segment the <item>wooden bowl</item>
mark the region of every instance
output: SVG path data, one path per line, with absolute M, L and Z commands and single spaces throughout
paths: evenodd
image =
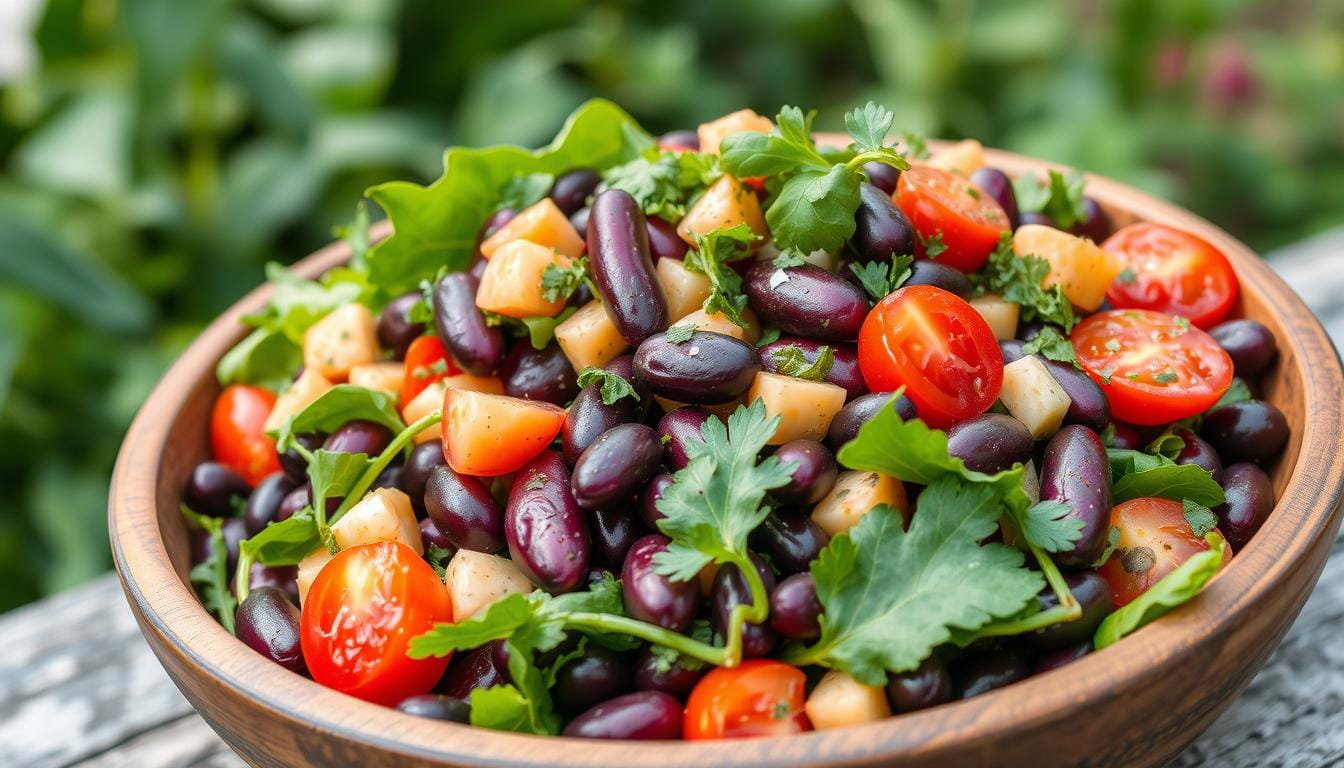
M 203 609 L 187 583 L 190 547 L 177 502 L 190 468 L 207 456 L 208 414 L 217 389 L 215 362 L 246 333 L 239 318 L 262 308 L 270 289 L 255 289 L 208 328 L 165 375 L 137 416 L 122 447 L 110 490 L 110 530 L 118 574 L 145 636 L 177 686 L 228 744 L 253 766 L 354 765 L 376 768 L 419 766 L 501 766 L 596 767 L 875 765 L 898 763 L 907 768 L 969 766 L 1159 766 L 1173 757 L 1213 721 L 1246 686 L 1285 634 L 1320 574 L 1340 523 L 1338 512 L 1344 480 L 1344 452 L 1340 448 L 1344 387 L 1339 358 L 1322 326 L 1298 297 L 1247 247 L 1199 217 L 1110 180 L 1090 177 L 1089 190 L 1119 226 L 1138 220 L 1160 221 L 1195 233 L 1219 247 L 1230 259 L 1242 283 L 1239 315 L 1258 319 L 1274 331 L 1281 353 L 1263 380 L 1264 396 L 1282 408 L 1292 429 L 1288 445 L 1271 472 L 1279 503 L 1262 529 L 1200 597 L 1119 643 L 1065 667 L 975 698 L 866 725 L 775 739 L 708 742 L 601 742 L 524 736 L 417 718 L 350 698 L 280 668 L 237 641 Z M 346 260 L 349 249 L 333 244 L 299 263 L 298 273 L 312 277 Z M 1006 152 L 987 151 L 987 162 L 1013 175 L 1052 166 Z

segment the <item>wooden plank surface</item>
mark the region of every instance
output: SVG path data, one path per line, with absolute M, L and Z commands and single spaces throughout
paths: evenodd
M 0 752 L 0 768 L 181 768 L 201 766 L 236 768 L 243 765 L 193 711 L 171 683 L 143 641 L 114 576 L 108 575 L 81 587 L 0 616 Z M 1322 768 L 1344 764 L 1344 619 L 1344 538 L 1340 539 L 1316 589 L 1286 639 L 1243 696 L 1172 765 L 1177 768 Z M 1344 340 L 1344 230 L 1287 249 L 1272 263 L 1316 310 L 1337 340 Z

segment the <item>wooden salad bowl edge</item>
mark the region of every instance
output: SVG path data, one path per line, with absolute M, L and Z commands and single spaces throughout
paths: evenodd
M 110 488 L 109 523 L 116 568 L 145 638 L 177 686 L 220 736 L 251 765 L 269 768 L 303 765 L 357 765 L 375 768 L 422 766 L 525 766 L 643 768 L 674 766 L 873 766 L 897 763 L 908 768 L 971 766 L 1158 766 L 1176 756 L 1242 692 L 1285 634 L 1318 579 L 1338 530 L 1344 478 L 1344 374 L 1331 340 L 1307 306 L 1247 247 L 1200 217 L 1114 181 L 1089 175 L 1088 189 L 1119 226 L 1138 220 L 1160 221 L 1193 232 L 1219 247 L 1231 260 L 1242 284 L 1238 314 L 1259 319 L 1276 334 L 1280 357 L 1262 381 L 1264 396 L 1284 410 L 1292 431 L 1288 446 L 1271 471 L 1278 503 L 1264 527 L 1198 598 L 1118 643 L 1069 665 L 979 697 L 861 726 L 769 739 L 708 742 L 600 742 L 510 734 L 417 718 L 340 694 L 275 665 L 236 640 L 203 609 L 187 582 L 189 539 L 178 509 L 180 490 L 192 467 L 208 455 L 207 427 L 211 403 L 219 390 L 213 373 L 218 359 L 246 333 L 240 317 L 262 309 L 270 290 L 264 284 L 247 295 L 208 327 L 165 374 L 136 417 L 121 448 Z M 348 259 L 350 249 L 338 242 L 299 262 L 296 272 L 312 278 Z M 1013 175 L 1059 166 L 1005 152 L 986 149 L 986 162 Z M 384 222 L 373 233 L 381 239 L 391 230 Z

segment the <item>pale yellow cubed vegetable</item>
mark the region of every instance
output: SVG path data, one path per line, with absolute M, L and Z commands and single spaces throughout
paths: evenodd
M 298 413 L 335 385 L 315 369 L 305 368 L 302 374 L 282 393 L 278 397 L 264 425 L 264 430 L 269 433 L 277 432 L 290 417 Z
M 779 417 L 780 421 L 768 444 L 779 445 L 798 439 L 820 440 L 826 435 L 832 420 L 845 403 L 847 392 L 842 387 L 822 381 L 812 381 L 764 371 L 757 373 L 745 401 L 749 403 L 762 399 L 768 417 Z
M 628 346 L 609 317 L 600 301 L 594 299 L 555 327 L 555 339 L 575 370 L 579 371 L 588 366 L 600 367 L 621 354 Z
M 404 377 L 404 366 L 402 362 L 388 361 L 356 366 L 349 371 L 348 383 L 353 385 L 376 391 L 394 395 L 399 393 Z
M 498 600 L 511 594 L 526 594 L 532 592 L 533 586 L 519 568 L 510 560 L 497 556 L 461 548 L 452 558 L 445 568 L 444 580 L 452 602 L 454 623 L 464 621 Z
M 297 565 L 297 573 L 296 580 L 301 605 L 306 599 L 306 595 L 323 567 L 335 557 L 324 547 L 319 547 L 301 560 Z
M 432 383 L 424 389 L 408 403 L 403 404 L 401 414 L 404 422 L 410 424 L 434 411 L 443 408 L 446 384 L 441 380 Z M 440 439 L 442 435 L 442 424 L 441 422 L 418 433 L 413 439 L 416 444 Z
M 738 325 L 721 312 L 709 314 L 703 308 L 694 311 L 671 324 L 674 325 L 692 325 L 696 330 L 716 332 L 753 344 L 760 338 L 760 325 L 757 317 L 750 308 L 745 308 L 741 314 L 747 327 Z
M 1014 252 L 1019 256 L 1034 255 L 1046 260 L 1051 267 L 1042 285 L 1048 287 L 1058 284 L 1072 304 L 1087 312 L 1095 311 L 1104 300 L 1106 292 L 1121 269 L 1121 264 L 1090 240 L 1078 237 L 1046 225 L 1027 224 L 1018 228 L 1013 237 Z
M 840 670 L 831 670 L 823 676 L 806 700 L 804 709 L 814 729 L 821 730 L 860 724 L 880 720 L 890 716 L 891 711 L 883 686 L 866 686 Z
M 475 300 L 480 309 L 515 318 L 538 317 L 552 317 L 562 310 L 566 301 L 560 299 L 551 302 L 544 297 L 542 286 L 542 277 L 547 268 L 554 265 L 563 268 L 571 265 L 571 259 L 548 247 L 524 240 L 514 240 L 503 245 L 494 252 L 481 277 Z
M 379 541 L 397 541 L 413 549 L 419 554 L 423 554 L 423 544 L 417 520 L 408 495 L 399 489 L 389 488 L 378 488 L 367 494 L 331 526 L 331 531 L 338 545 L 343 549 Z
M 935 153 L 924 162 L 930 166 L 968 177 L 975 171 L 984 165 L 984 159 L 983 148 L 980 142 L 972 139 L 966 139 Z
M 667 297 L 669 309 L 669 317 L 682 317 L 700 308 L 711 293 L 711 283 L 706 275 L 688 271 L 681 259 L 664 258 L 659 260 L 656 266 L 657 276 Z
M 1012 416 L 1022 422 L 1037 440 L 1049 437 L 1059 430 L 1063 419 L 1072 402 L 1039 358 L 1032 356 L 1026 356 L 1004 367 L 1003 382 L 999 398 Z
M 1015 337 L 1019 318 L 1020 308 L 1018 304 L 1004 300 L 998 294 L 989 293 L 972 298 L 969 303 L 982 317 L 998 340 L 1011 339 Z
M 585 252 L 586 246 L 582 235 L 576 231 L 569 220 L 550 198 L 546 197 L 518 214 L 480 244 L 480 251 L 488 260 L 506 243 L 518 240 L 525 240 L 557 251 L 571 259 L 579 258 Z
M 717 229 L 732 227 L 745 222 L 756 235 L 763 237 L 768 233 L 763 213 L 758 199 L 753 191 L 731 176 L 724 175 L 708 188 L 678 224 L 677 231 L 680 237 L 688 243 L 695 247 L 695 239 Z
M 305 370 L 315 370 L 331 381 L 342 382 L 346 380 L 351 368 L 377 361 L 379 350 L 376 335 L 376 320 L 371 310 L 360 304 L 349 304 L 334 310 L 309 328 L 305 333 L 303 346 Z
M 700 151 L 704 153 L 717 153 L 722 139 L 733 133 L 749 131 L 760 133 L 769 133 L 775 126 L 769 118 L 760 115 L 749 109 L 742 109 L 698 126 L 697 133 Z
M 902 482 L 897 478 L 876 472 L 856 471 L 845 471 L 840 473 L 830 493 L 814 507 L 811 516 L 814 522 L 832 537 L 856 525 L 861 517 L 878 504 L 888 504 L 900 510 L 902 516 L 908 520 L 908 502 Z

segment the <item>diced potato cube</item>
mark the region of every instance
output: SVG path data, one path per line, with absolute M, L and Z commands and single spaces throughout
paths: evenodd
M 1011 415 L 1023 423 L 1037 441 L 1050 436 L 1058 431 L 1071 402 L 1070 398 L 1055 380 L 1040 359 L 1034 356 L 1026 356 L 1004 367 L 1003 382 L 999 398 Z
M 742 313 L 743 320 L 748 324 L 745 328 L 738 325 L 721 312 L 707 314 L 703 308 L 694 311 L 672 323 L 672 325 L 691 325 L 698 330 L 720 333 L 753 344 L 760 338 L 760 326 L 757 316 L 750 308 L 745 308 Z
M 408 403 L 402 405 L 401 414 L 404 422 L 410 424 L 442 407 L 444 400 L 444 395 L 447 385 L 441 380 L 430 384 Z M 412 440 L 417 444 L 434 440 L 440 440 L 442 435 L 442 422 L 419 432 Z
M 569 220 L 550 198 L 546 197 L 518 214 L 480 244 L 480 251 L 487 259 L 492 258 L 499 248 L 512 241 L 525 240 L 559 252 L 572 260 L 585 253 L 586 246 L 583 236 L 576 231 Z
M 348 383 L 368 389 L 389 394 L 396 396 L 400 391 L 404 375 L 404 365 L 400 362 L 391 361 L 373 363 L 357 366 L 351 369 L 349 374 Z
M 290 417 L 300 412 L 324 393 L 333 387 L 333 383 L 313 368 L 305 368 L 302 374 L 282 393 L 278 397 L 264 425 L 264 431 L 271 433 L 277 432 Z
M 881 720 L 892 715 L 883 686 L 866 686 L 839 670 L 832 670 L 825 674 L 807 698 L 804 708 L 810 722 L 817 731 Z
M 1050 263 L 1050 270 L 1042 286 L 1061 285 L 1065 295 L 1073 305 L 1087 312 L 1095 311 L 1104 300 L 1106 292 L 1121 269 L 1121 263 L 1091 241 L 1045 225 L 1028 224 L 1018 228 L 1013 237 L 1014 252 L 1019 256 L 1036 255 Z
M 334 556 L 324 547 L 319 547 L 301 560 L 297 566 L 297 586 L 301 604 L 306 600 L 306 596 L 313 583 L 324 566 L 332 560 Z
M 444 581 L 449 593 L 453 608 L 453 622 L 458 623 L 468 619 L 499 599 L 511 594 L 529 594 L 534 587 L 519 568 L 511 560 L 488 554 L 461 548 L 453 557 L 445 568 Z
M 542 277 L 548 266 L 569 267 L 571 259 L 548 247 L 524 240 L 513 240 L 497 249 L 482 274 L 475 300 L 480 309 L 515 318 L 536 317 L 553 317 L 566 305 L 564 300 L 549 301 L 543 296 Z
M 331 531 L 338 545 L 343 549 L 379 541 L 396 541 L 411 547 L 419 554 L 423 554 L 423 544 L 417 520 L 408 495 L 399 489 L 389 488 L 378 488 L 367 494 L 331 526 Z
M 802 438 L 820 440 L 825 436 L 834 417 L 845 404 L 847 393 L 845 389 L 831 383 L 795 378 L 775 373 L 762 371 L 757 373 L 745 400 L 750 403 L 759 398 L 763 401 L 768 417 L 780 416 L 780 422 L 768 443 L 778 445 Z
M 972 139 L 966 139 L 935 153 L 926 161 L 927 165 L 964 176 L 968 177 L 976 170 L 984 165 L 983 147 L 980 142 Z
M 748 131 L 768 134 L 775 126 L 769 118 L 760 115 L 749 109 L 742 109 L 698 126 L 697 133 L 701 153 L 717 153 L 722 139 L 733 133 Z
M 334 310 L 305 331 L 303 347 L 305 369 L 318 371 L 326 378 L 336 382 L 344 382 L 353 367 L 377 361 L 379 351 L 376 335 L 376 320 L 371 310 L 360 304 L 349 304 Z
M 1013 339 L 1016 334 L 1020 308 L 1018 304 L 1004 300 L 998 294 L 988 293 L 971 299 L 970 304 L 981 316 L 986 322 L 997 340 Z
M 876 472 L 846 471 L 840 473 L 830 493 L 814 507 L 811 515 L 814 522 L 833 537 L 857 524 L 860 518 L 878 504 L 888 504 L 898 509 L 908 523 L 909 514 L 907 499 L 902 481 L 894 477 Z
M 758 199 L 753 191 L 731 176 L 724 175 L 706 190 L 677 226 L 677 233 L 688 243 L 695 247 L 695 236 L 702 236 L 714 230 L 746 223 L 756 235 L 763 237 L 768 233 L 764 217 Z
M 668 301 L 669 317 L 682 317 L 700 308 L 711 293 L 711 284 L 709 278 L 703 274 L 691 272 L 684 267 L 684 262 L 679 259 L 663 258 L 658 261 L 656 267 L 657 275 Z
M 555 327 L 555 339 L 575 370 L 580 371 L 587 366 L 602 366 L 625 351 L 628 345 L 607 314 L 600 300 L 593 300 Z

